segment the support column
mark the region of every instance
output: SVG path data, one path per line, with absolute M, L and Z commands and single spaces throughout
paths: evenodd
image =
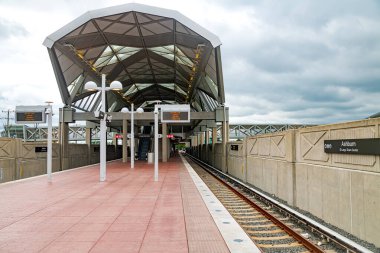
M 210 164 L 214 166 L 215 164 L 215 145 L 217 142 L 217 127 L 213 127 L 212 130 L 212 147 L 211 151 L 212 153 L 212 157 L 210 163 Z
M 214 146 L 216 142 L 217 144 L 217 127 L 213 127 L 212 130 L 212 150 L 214 150 Z
M 61 121 L 60 126 L 60 138 L 59 136 L 60 144 L 60 155 L 61 159 L 60 164 L 61 162 L 60 170 L 65 170 L 69 169 L 69 151 L 68 146 L 69 134 L 69 124 L 67 123 L 62 123 Z
M 91 164 L 92 164 L 91 161 L 92 152 L 91 151 L 92 133 L 92 129 L 90 128 L 86 128 L 86 132 L 85 134 L 86 138 L 86 142 L 88 149 L 88 162 L 86 163 Z
M 128 154 L 127 141 L 127 137 L 128 123 L 126 119 L 123 119 L 123 126 L 122 147 L 122 159 L 123 163 L 126 163 L 128 160 Z
M 228 172 L 227 163 L 227 148 L 226 150 L 227 145 L 226 145 L 229 140 L 229 132 L 228 113 L 228 108 L 226 111 L 226 107 L 223 107 L 223 113 L 222 132 L 222 137 L 223 155 L 222 164 L 222 168 L 221 168 L 223 172 Z
M 199 153 L 199 158 L 202 160 L 204 152 L 205 136 L 205 132 L 201 132 L 200 134 L 200 138 Z
M 200 142 L 199 133 L 197 133 L 197 157 L 199 158 L 200 153 L 200 149 L 199 146 Z
M 200 135 L 200 145 L 203 146 L 201 145 L 205 144 L 205 132 L 201 132 Z
M 205 149 L 206 158 L 205 160 L 208 164 L 209 162 L 209 137 L 210 137 L 209 133 L 209 129 L 207 128 L 206 127 L 205 138 L 205 142 L 206 146 L 205 144 L 206 150 Z
M 168 144 L 167 137 L 167 123 L 162 123 L 162 162 L 167 162 L 168 158 L 168 149 L 167 142 Z

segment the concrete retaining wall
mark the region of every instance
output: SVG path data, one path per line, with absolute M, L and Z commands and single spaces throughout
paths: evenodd
M 46 147 L 47 143 L 29 142 L 24 142 L 20 139 L 8 138 L 0 138 L 0 183 L 25 178 L 45 174 L 47 170 L 47 166 L 46 162 L 47 156 L 47 152 L 35 152 L 35 147 Z M 99 145 L 91 145 L 90 150 L 86 144 L 69 144 L 69 168 L 73 168 L 95 163 L 99 163 Z M 52 161 L 52 170 L 55 172 L 60 170 L 60 148 L 59 144 L 53 144 Z M 107 160 L 113 160 L 121 157 L 122 152 L 120 147 L 115 148 L 115 146 L 107 146 Z
M 294 139 L 294 131 L 287 131 L 274 134 L 270 134 L 251 137 L 245 139 L 246 143 L 247 174 L 245 181 L 257 187 L 286 201 L 292 206 L 294 203 L 294 191 L 293 186 L 294 182 L 293 178 L 294 170 L 294 153 L 293 149 Z
M 216 143 L 214 146 L 214 161 L 213 166 L 218 169 L 223 171 L 227 171 L 226 170 L 225 168 L 222 168 L 222 159 L 225 159 L 224 150 L 222 143 Z
M 230 142 L 228 143 L 227 144 L 227 153 L 228 157 L 227 162 L 227 172 L 233 176 L 237 178 L 238 178 L 244 182 L 246 182 L 246 151 L 245 142 Z M 237 146 L 237 150 L 232 149 L 232 145 L 234 145 L 233 148 L 236 149 Z
M 296 154 L 295 192 L 296 206 L 313 214 L 340 228 L 380 247 L 380 170 L 379 155 L 326 154 L 323 150 L 324 140 L 337 139 L 379 138 L 380 119 L 375 119 L 359 121 L 301 129 L 296 132 Z
M 380 155 L 372 155 L 328 154 L 324 152 L 324 140 L 345 139 L 380 138 L 380 119 L 372 119 L 359 121 L 328 125 L 318 126 L 250 137 L 241 142 L 227 142 L 227 167 L 222 169 L 222 159 L 224 159 L 224 149 L 221 143 L 216 144 L 214 150 L 208 155 L 214 159 L 210 164 L 219 169 L 225 171 L 234 176 L 284 200 L 290 205 L 300 208 L 362 239 L 380 246 Z M 238 145 L 238 151 L 231 150 L 231 145 Z

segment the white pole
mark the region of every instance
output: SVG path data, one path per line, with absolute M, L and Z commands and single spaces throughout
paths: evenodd
M 100 182 L 102 182 L 106 180 L 106 120 L 107 119 L 104 118 L 100 119 Z M 101 104 L 102 102 L 101 110 L 104 114 L 104 117 L 106 113 L 105 110 L 106 112 L 105 100 L 106 102 L 105 96 L 106 88 L 105 90 L 106 76 L 107 75 L 103 74 L 102 75 L 101 98 Z
M 158 109 L 159 108 L 155 107 L 154 114 L 154 136 L 155 140 L 154 145 L 154 181 L 158 181 Z
M 131 169 L 135 168 L 134 167 L 135 152 L 134 149 L 135 144 L 134 131 L 134 105 L 132 102 L 131 107 L 131 141 Z
M 123 152 L 122 159 L 123 163 L 126 163 L 127 161 L 127 155 L 128 157 L 127 148 L 127 125 L 128 127 L 127 120 L 125 119 L 123 119 L 123 131 L 122 148 Z
M 47 151 L 47 166 L 48 182 L 52 182 L 52 115 L 53 113 L 51 104 L 50 106 L 49 104 L 47 109 L 48 111 L 48 141 L 47 146 L 48 144 Z

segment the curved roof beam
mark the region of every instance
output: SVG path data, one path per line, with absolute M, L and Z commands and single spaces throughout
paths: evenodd
M 173 18 L 185 25 L 203 37 L 210 41 L 214 48 L 222 44 L 217 36 L 199 25 L 179 12 L 177 11 L 134 3 L 129 3 L 127 4 L 115 6 L 89 11 L 80 16 L 60 29 L 53 33 L 48 36 L 43 43 L 46 47 L 51 48 L 53 47 L 54 43 L 77 28 L 84 24 L 92 19 L 124 13 L 133 11 L 151 14 L 164 17 Z

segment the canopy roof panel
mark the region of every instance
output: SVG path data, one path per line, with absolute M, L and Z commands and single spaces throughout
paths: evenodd
M 220 51 L 220 41 L 216 36 L 176 11 L 138 4 L 127 4 L 119 6 L 111 7 L 87 12 L 52 34 L 45 39 L 44 44 L 48 49 L 63 101 L 66 105 L 75 107 L 84 111 L 97 111 L 101 104 L 100 97 L 92 92 L 84 90 L 84 84 L 91 80 L 100 84 L 100 74 L 106 74 L 108 81 L 119 80 L 123 85 L 123 90 L 118 92 L 108 92 L 106 107 L 108 111 L 118 111 L 123 107 L 134 103 L 138 106 L 149 105 L 148 101 L 162 100 L 172 103 L 190 103 L 193 109 L 197 111 L 209 111 L 224 102 L 224 93 Z

